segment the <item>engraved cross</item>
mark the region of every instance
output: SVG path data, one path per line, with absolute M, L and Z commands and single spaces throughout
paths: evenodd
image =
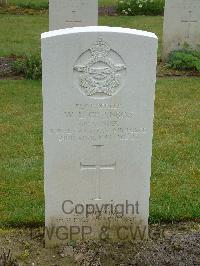
M 76 10 L 72 10 L 72 17 L 74 17 L 70 20 L 66 20 L 67 23 L 73 22 L 74 23 L 80 23 L 81 22 L 80 18 L 79 21 L 76 17 L 77 11 Z
M 187 14 L 187 18 L 182 19 L 181 22 L 187 23 L 187 28 L 185 37 L 188 38 L 190 38 L 191 24 L 192 23 L 196 23 L 199 21 L 196 19 L 192 19 L 192 10 L 188 9 L 190 10 L 185 11 L 189 14 Z
M 116 168 L 116 162 L 109 164 L 102 164 L 101 161 L 101 148 L 105 145 L 93 145 L 93 146 L 95 149 L 95 163 L 93 164 L 85 164 L 81 162 L 80 165 L 81 171 L 88 170 L 95 170 L 96 174 L 95 173 L 96 183 L 96 196 L 95 200 L 101 200 L 101 171 L 104 170 L 115 170 Z

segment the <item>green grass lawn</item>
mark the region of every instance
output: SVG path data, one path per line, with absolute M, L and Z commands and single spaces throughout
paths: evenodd
M 20 55 L 29 54 L 35 54 L 40 52 L 40 37 L 41 33 L 48 30 L 48 20 L 47 16 L 43 15 L 33 15 L 35 16 L 27 15 L 12 15 L 8 14 L 4 15 L 0 14 L 0 56 L 7 56 L 11 54 Z
M 158 80 L 155 107 L 154 139 L 153 144 L 153 157 L 151 187 L 151 217 L 152 221 L 169 220 L 178 220 L 184 218 L 200 218 L 200 127 L 200 78 L 166 78 Z
M 16 5 L 24 7 L 39 8 L 47 8 L 48 6 L 48 0 L 9 0 L 9 4 L 12 5 Z M 112 6 L 116 5 L 116 1 L 118 0 L 99 0 L 99 6 Z
M 22 55 L 32 53 L 30 54 L 40 53 L 40 34 L 43 32 L 48 31 L 48 19 L 47 15 L 18 15 L 0 14 L 0 56 L 7 56 L 11 54 Z M 104 17 L 100 17 L 99 21 L 100 25 L 115 26 L 128 27 L 132 28 L 141 29 L 147 31 L 155 32 L 159 38 L 159 48 L 158 55 L 160 56 L 161 51 L 162 35 L 162 30 L 163 18 L 159 16 L 154 17 L 150 16 L 145 16 L 127 17 L 123 16 L 115 17 L 110 17 L 106 16 Z
M 48 0 L 10 0 L 8 1 L 10 5 L 16 5 L 22 7 L 27 7 L 40 9 L 41 8 L 48 8 Z
M 150 215 L 151 221 L 167 221 L 196 218 L 200 216 L 200 189 L 199 185 L 200 167 L 200 130 L 199 126 L 200 108 L 200 92 L 199 90 L 200 78 L 164 78 L 158 80 L 157 84 L 153 150 L 153 154 L 151 188 L 151 207 Z M 24 80 L 20 81 L 6 81 L 0 81 L 0 96 L 1 100 L 0 111 L 0 144 L 1 148 L 0 159 L 0 226 L 9 226 L 36 225 L 43 224 L 44 220 L 43 170 L 42 127 L 42 109 L 41 82 Z
M 14 225 L 24 221 L 24 223 L 33 223 L 41 222 L 43 218 L 43 162 L 42 139 L 42 114 L 41 91 L 41 84 L 38 82 L 24 81 L 0 81 L 1 112 L 0 121 L 0 145 L 1 149 L 0 158 L 0 225 L 8 222 Z
M 117 0 L 99 0 L 99 6 L 115 6 L 117 2 Z

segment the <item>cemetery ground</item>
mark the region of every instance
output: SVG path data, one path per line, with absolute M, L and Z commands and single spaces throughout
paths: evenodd
M 74 265 L 81 262 L 87 265 L 101 265 L 96 263 L 100 260 L 103 265 L 144 265 L 177 265 L 181 262 L 188 263 L 185 265 L 198 265 L 199 254 L 200 250 L 198 246 L 200 229 L 199 224 L 199 151 L 200 145 L 198 127 L 199 129 L 199 78 L 158 78 L 156 94 L 152 169 L 150 221 L 151 239 L 146 243 L 119 243 L 112 245 L 108 242 L 101 242 L 79 243 L 71 242 L 69 246 L 48 250 L 44 249 L 44 236 L 43 232 L 44 218 L 43 171 L 42 132 L 42 108 L 41 81 L 15 80 L 0 80 L 1 108 L 1 137 L 0 141 L 2 149 L 0 161 L 1 167 L 0 192 L 1 196 L 0 207 L 1 216 L 0 223 L 0 250 L 6 249 L 7 253 L 10 248 L 13 255 L 23 265 L 60 265 Z
M 0 14 L 0 53 L 1 61 L 7 60 L 8 65 L 2 64 L 0 86 L 0 144 L 1 148 L 0 165 L 0 255 L 5 248 L 6 252 L 10 249 L 15 258 L 23 265 L 62 265 L 75 265 L 75 262 L 87 265 L 98 265 L 99 260 L 105 265 L 178 265 L 182 262 L 188 265 L 198 265 L 200 252 L 198 244 L 200 228 L 199 224 L 200 210 L 199 192 L 200 162 L 200 136 L 199 127 L 200 107 L 200 77 L 168 77 L 158 78 L 156 93 L 154 131 L 152 167 L 150 213 L 150 240 L 146 243 L 117 243 L 112 245 L 108 242 L 72 243 L 68 246 L 50 250 L 44 249 L 43 234 L 44 219 L 43 168 L 42 123 L 42 105 L 41 82 L 26 80 L 19 76 L 13 76 L 9 68 L 9 63 L 13 58 L 27 54 L 40 54 L 40 33 L 48 30 L 48 19 L 46 11 L 39 14 L 36 10 L 34 15 L 22 14 L 9 14 L 6 10 L 5 14 Z M 159 47 L 158 56 L 161 56 L 162 30 L 163 18 L 159 16 L 155 17 L 142 16 L 132 17 L 106 17 L 100 17 L 100 25 L 120 26 L 141 29 L 154 32 L 159 36 Z

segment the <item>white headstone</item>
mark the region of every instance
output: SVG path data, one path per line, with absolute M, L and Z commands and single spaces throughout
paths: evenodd
M 186 45 L 188 45 L 195 50 L 199 44 L 200 46 L 200 0 L 166 0 L 165 3 L 164 27 L 163 38 L 163 58 L 165 59 L 171 51 L 181 49 Z
M 47 243 L 53 244 L 60 240 L 71 240 L 75 237 L 81 239 L 85 237 L 100 239 L 108 236 L 104 234 L 104 226 L 109 228 L 109 237 L 114 240 L 133 239 L 135 233 L 137 238 L 146 238 L 148 234 L 148 224 L 152 144 L 154 104 L 155 84 L 156 77 L 157 37 L 152 33 L 128 29 L 103 27 L 83 27 L 50 32 L 42 34 L 43 86 L 44 112 L 44 143 L 45 167 L 46 226 L 54 236 L 52 241 L 51 234 L 47 235 Z M 137 230 L 141 230 L 141 236 L 139 236 Z
M 94 26 L 98 25 L 98 0 L 50 0 L 49 3 L 49 29 L 52 30 L 75 27 L 84 26 Z

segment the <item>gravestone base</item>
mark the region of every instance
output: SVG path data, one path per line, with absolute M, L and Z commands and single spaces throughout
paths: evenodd
M 49 222 L 49 226 L 45 227 L 45 244 L 47 248 L 56 246 L 65 245 L 71 242 L 76 241 L 84 241 L 91 240 L 100 241 L 104 240 L 113 242 L 118 242 L 139 241 L 143 241 L 148 239 L 148 221 L 144 221 L 143 217 L 123 217 L 105 216 L 100 218 L 95 216 L 91 216 L 86 219 L 84 218 L 79 219 L 77 218 L 69 218 L 65 220 L 61 219 L 53 219 Z

